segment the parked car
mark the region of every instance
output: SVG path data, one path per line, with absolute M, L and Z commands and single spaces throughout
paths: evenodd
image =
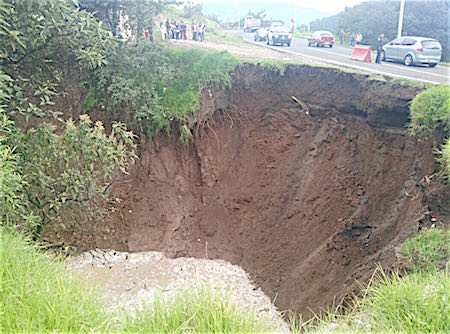
M 322 46 L 328 46 L 332 48 L 335 42 L 335 39 L 332 33 L 328 31 L 315 31 L 308 39 L 308 46 L 312 46 L 313 45 L 317 47 Z
M 265 28 L 259 28 L 256 32 L 254 36 L 254 40 L 257 41 L 265 41 L 267 40 L 268 30 Z
M 402 62 L 407 66 L 415 64 L 428 64 L 429 67 L 435 67 L 441 59 L 442 53 L 442 45 L 435 39 L 425 37 L 405 36 L 396 39 L 384 45 L 381 55 L 381 60 L 389 60 Z
M 292 35 L 288 28 L 284 26 L 273 26 L 268 29 L 267 40 L 267 44 L 268 46 L 271 42 L 273 46 L 274 45 L 278 44 L 282 45 L 285 44 L 288 46 L 290 46 L 292 42 Z

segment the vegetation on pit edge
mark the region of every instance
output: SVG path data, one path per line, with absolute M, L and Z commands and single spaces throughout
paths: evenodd
M 450 329 L 450 284 L 449 263 L 450 245 L 449 241 L 450 231 L 432 228 L 420 231 L 416 236 L 405 241 L 402 245 L 402 250 L 407 256 L 411 262 L 411 273 L 401 275 L 397 272 L 388 275 L 378 266 L 369 284 L 361 287 L 360 293 L 352 299 L 348 307 L 331 308 L 318 314 L 312 319 L 305 322 L 291 315 L 291 327 L 294 333 L 427 333 L 448 333 Z
M 448 311 L 450 284 L 450 277 L 447 271 L 417 273 L 401 276 L 397 273 L 387 274 L 380 269 L 378 274 L 373 278 L 370 286 L 361 290 L 361 297 L 353 298 L 353 304 L 349 310 L 333 310 L 317 315 L 312 321 L 298 325 L 293 325 L 293 332 L 320 333 L 415 333 L 448 333 L 450 329 L 450 316 Z
M 445 177 L 450 178 L 450 87 L 447 85 L 436 85 L 418 94 L 411 103 L 410 108 L 410 115 L 411 119 L 409 127 L 409 131 L 413 135 L 430 136 L 433 131 L 437 129 L 442 129 L 446 135 L 445 141 L 442 147 L 437 152 L 439 156 L 439 160 L 443 166 L 443 173 Z
M 422 230 L 412 238 L 405 241 L 402 245 L 402 251 L 407 257 L 411 264 L 411 268 L 413 272 L 432 272 L 446 267 L 446 266 L 450 260 L 450 230 L 435 228 Z
M 127 45 L 121 45 L 112 50 L 107 59 L 108 65 L 98 68 L 95 75 L 84 83 L 89 88 L 85 103 L 88 109 L 99 108 L 122 119 L 132 126 L 137 126 L 141 132 L 150 137 L 161 132 L 169 134 L 178 130 L 182 141 L 187 143 L 192 137 L 191 131 L 196 121 L 196 114 L 200 106 L 201 90 L 216 85 L 226 87 L 231 84 L 230 71 L 242 62 L 227 52 L 189 48 L 174 48 L 151 44 L 143 42 L 131 47 Z
M 187 332 L 210 333 L 214 332 L 229 333 L 248 333 L 265 332 L 267 323 L 257 320 L 254 312 L 244 310 L 236 305 L 225 292 L 205 288 L 196 292 L 181 292 L 173 301 L 164 304 L 157 300 L 151 305 L 136 310 L 136 314 L 119 311 L 115 313 L 107 312 L 101 296 L 95 289 L 88 289 L 82 281 L 70 275 L 61 260 L 44 253 L 37 244 L 13 232 L 0 227 L 0 333 L 29 333 L 33 332 L 46 333 L 88 333 L 92 332 L 107 333 L 127 332 L 132 333 L 182 333 Z

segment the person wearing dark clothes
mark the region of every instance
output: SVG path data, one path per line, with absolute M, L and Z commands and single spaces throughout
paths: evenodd
M 169 19 L 166 20 L 166 25 L 165 23 L 166 27 L 167 35 L 167 39 L 170 39 L 170 36 L 171 32 Z
M 151 24 L 148 26 L 149 38 L 150 42 L 153 42 L 153 24 Z
M 181 22 L 181 36 L 182 34 L 181 38 L 184 40 L 186 40 L 186 28 L 187 28 L 185 23 L 182 20 Z
M 382 50 L 383 50 L 382 48 L 384 44 L 384 34 L 382 34 L 378 37 L 377 44 L 377 54 L 375 62 L 376 63 L 380 64 L 381 54 Z

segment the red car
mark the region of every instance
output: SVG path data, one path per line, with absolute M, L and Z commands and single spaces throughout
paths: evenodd
M 312 46 L 313 45 L 317 47 L 320 46 L 330 46 L 328 47 L 332 48 L 335 42 L 335 39 L 332 33 L 328 31 L 315 31 L 308 39 L 308 46 Z

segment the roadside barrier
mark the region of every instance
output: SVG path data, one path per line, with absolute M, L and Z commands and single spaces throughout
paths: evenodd
M 357 45 L 355 45 L 352 54 L 351 59 L 366 62 L 371 62 L 371 46 Z

